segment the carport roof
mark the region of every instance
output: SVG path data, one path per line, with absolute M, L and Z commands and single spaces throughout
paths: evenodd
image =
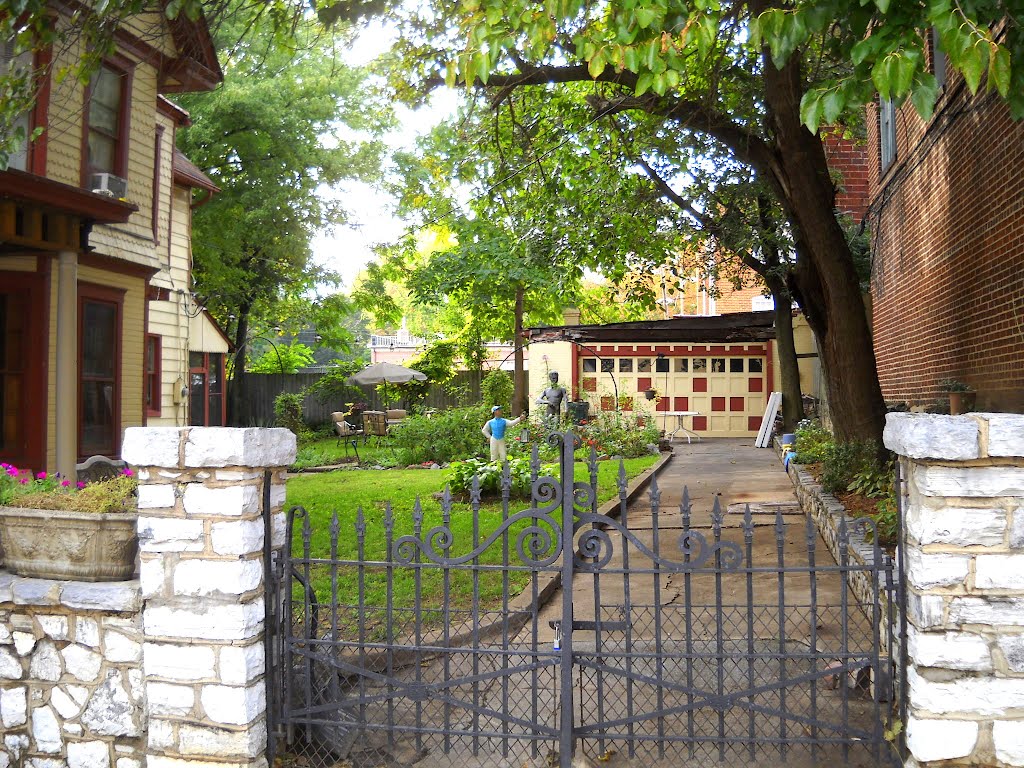
M 765 341 L 775 338 L 774 311 L 734 313 L 712 316 L 683 316 L 660 320 L 613 323 L 601 325 L 575 325 L 527 328 L 527 336 L 531 342 L 565 341 L 587 343 L 734 343 Z

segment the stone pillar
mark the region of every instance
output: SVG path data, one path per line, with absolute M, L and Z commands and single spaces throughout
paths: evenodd
M 148 720 L 147 765 L 151 768 L 171 768 L 188 759 L 190 764 L 265 766 L 266 708 L 264 673 L 264 514 L 274 515 L 276 545 L 283 543 L 284 468 L 295 459 L 296 437 L 286 429 L 181 428 L 128 428 L 124 441 L 123 458 L 139 475 L 140 578 L 143 602 L 143 670 Z M 263 510 L 264 470 L 271 469 L 270 510 Z
M 907 737 L 910 767 L 948 761 L 975 766 L 1024 766 L 1024 415 L 978 414 L 955 416 L 920 414 L 888 414 L 884 444 L 899 455 L 905 479 L 904 513 L 909 659 Z

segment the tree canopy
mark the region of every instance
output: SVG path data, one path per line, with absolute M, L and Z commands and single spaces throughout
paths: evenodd
M 250 30 L 244 39 L 236 25 L 223 25 L 217 38 L 225 77 L 223 85 L 211 93 L 187 95 L 180 100 L 193 117 L 193 126 L 179 134 L 179 147 L 222 189 L 209 203 L 197 209 L 193 218 L 193 272 L 197 292 L 234 341 L 236 384 L 244 375 L 247 340 L 273 326 L 293 334 L 312 323 L 330 347 L 344 348 L 350 338 L 341 321 L 354 309 L 340 294 L 316 298 L 325 286 L 338 285 L 337 277 L 312 261 L 311 239 L 317 231 L 345 220 L 346 211 L 321 190 L 348 178 L 372 178 L 378 173 L 382 145 L 371 137 L 387 123 L 388 113 L 366 82 L 365 73 L 342 65 L 339 51 L 345 40 L 309 25 L 295 32 L 295 46 L 289 50 L 275 45 L 271 31 Z M 242 407 L 239 393 L 232 392 L 234 408 Z

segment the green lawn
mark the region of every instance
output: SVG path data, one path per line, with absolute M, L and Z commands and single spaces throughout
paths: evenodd
M 500 608 L 504 571 L 475 568 L 472 562 L 449 571 L 433 566 L 387 565 L 386 503 L 391 502 L 393 518 L 392 541 L 414 533 L 413 510 L 418 497 L 423 511 L 422 532 L 442 524 L 441 503 L 433 496 L 443 488 L 443 470 L 345 470 L 292 477 L 287 482 L 287 506 L 300 505 L 308 512 L 309 557 L 314 559 L 379 561 L 383 564 L 367 566 L 319 564 L 310 565 L 310 579 L 319 603 L 328 605 L 333 591 L 342 606 L 385 606 L 389 589 L 396 611 L 416 605 L 457 610 L 470 607 L 475 592 L 484 606 Z M 448 556 L 468 553 L 503 523 L 501 500 L 481 503 L 475 531 L 472 507 L 460 501 L 452 506 L 451 527 L 454 539 Z M 598 493 L 600 503 L 617 496 L 618 461 L 599 462 Z M 340 607 L 337 619 L 339 626 L 380 623 L 380 610 L 370 609 L 361 623 L 353 608 Z M 478 564 L 491 566 L 503 563 L 504 537 L 500 537 L 479 556 Z M 633 478 L 657 462 L 657 455 L 625 460 L 627 476 Z M 530 580 L 526 570 L 509 575 L 509 592 L 515 596 Z M 507 531 L 512 565 L 520 564 L 515 552 L 516 534 L 530 523 L 522 521 Z M 297 523 L 292 544 L 293 556 L 304 557 L 304 528 Z M 530 506 L 527 499 L 513 499 L 509 506 L 509 516 Z M 361 508 L 366 532 L 360 545 L 356 522 Z M 576 463 L 576 476 L 582 479 L 588 475 L 585 464 Z M 335 513 L 338 532 L 333 550 L 331 531 Z M 363 576 L 363 598 L 359 601 L 360 570 Z

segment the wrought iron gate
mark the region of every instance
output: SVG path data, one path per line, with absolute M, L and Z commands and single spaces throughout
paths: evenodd
M 893 561 L 875 544 L 862 543 L 871 521 L 837 529 L 838 563 L 821 550 L 813 522 L 780 507 L 695 509 L 685 489 L 678 509 L 664 510 L 655 478 L 643 503 L 627 506 L 625 470 L 619 466 L 617 507 L 610 515 L 598 514 L 597 459 L 591 454 L 588 482 L 574 481 L 573 435 L 556 434 L 561 453 L 559 472 L 541 476 L 535 449 L 531 500 L 519 509 L 510 501 L 511 481 L 506 468 L 501 484 L 501 512 L 492 520 L 481 509 L 479 484 L 470 495 L 470 512 L 453 510 L 453 499 L 446 491 L 436 520 L 417 502 L 412 512 L 385 507 L 318 519 L 298 506 L 288 512 L 288 552 L 268 564 L 271 587 L 267 609 L 272 637 L 268 681 L 271 752 L 301 753 L 315 763 L 352 765 L 569 766 L 575 753 L 613 765 L 672 766 L 693 762 L 887 765 L 898 762 L 889 742 L 899 730 L 893 693 L 898 645 Z

